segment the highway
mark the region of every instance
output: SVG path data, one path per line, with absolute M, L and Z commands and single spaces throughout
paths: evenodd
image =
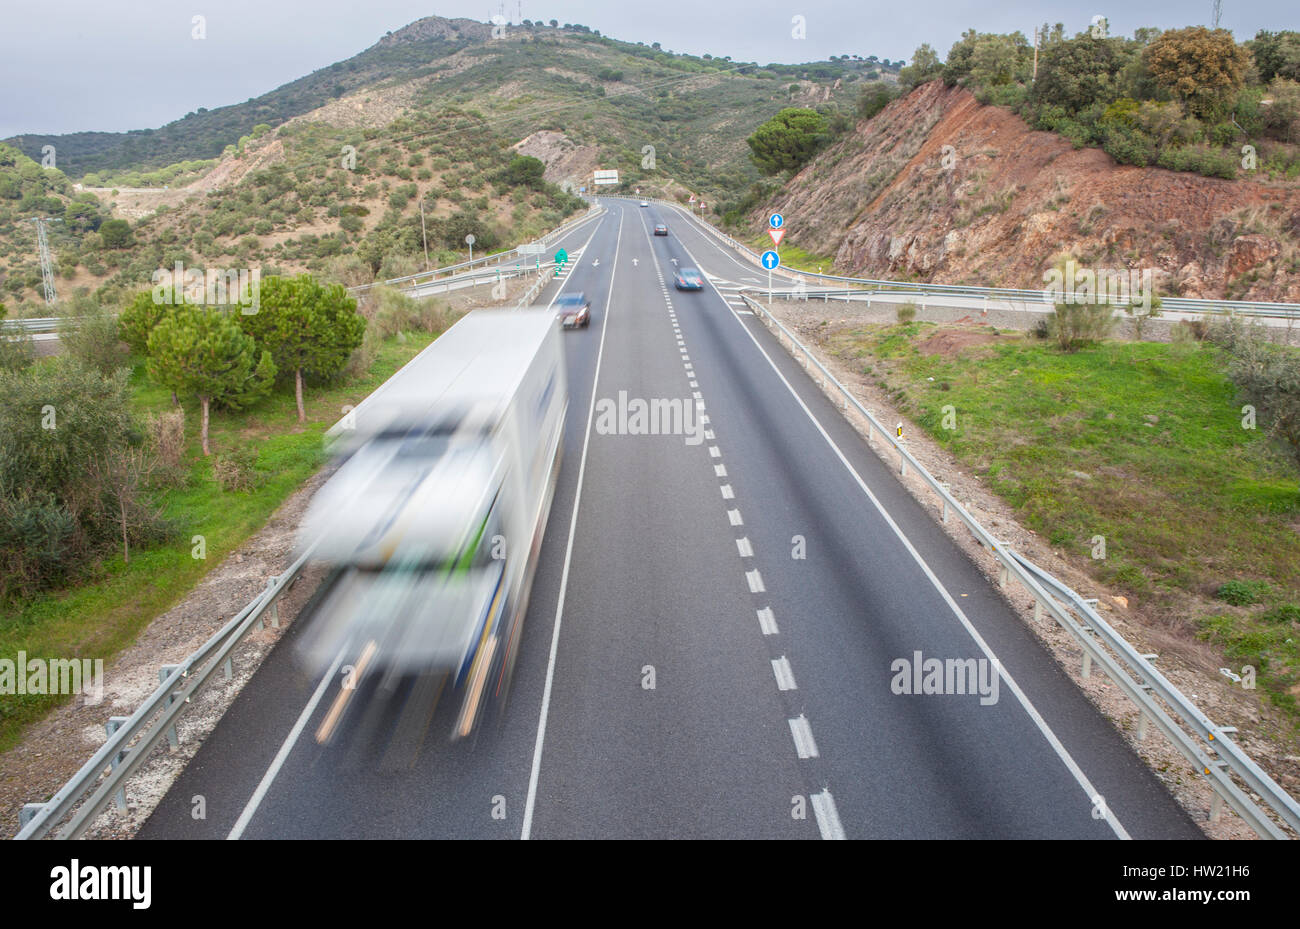
M 606 213 L 555 243 L 582 256 L 541 298 L 580 288 L 593 300 L 590 328 L 564 333 L 571 395 L 560 478 L 540 559 L 509 704 L 464 742 L 448 741 L 458 701 L 438 698 L 437 680 L 405 681 L 391 694 L 364 679 L 327 745 L 314 738 L 344 684 L 343 673 L 310 678 L 296 659 L 293 645 L 312 618 L 305 607 L 146 823 L 143 838 L 1198 838 L 1201 832 L 992 587 L 762 326 L 731 294 L 764 278 L 669 206 L 605 198 Z M 707 417 L 698 436 L 609 434 L 597 428 L 597 401 L 616 401 L 624 390 L 628 398 L 681 398 Z M 897 694 L 893 665 L 923 658 L 968 659 L 993 669 L 996 701 L 977 694 Z M 691 264 L 720 282 L 695 293 L 674 290 L 673 270 Z M 206 819 L 192 817 L 196 795 L 205 798 Z M 651 236 L 656 221 L 668 224 L 669 237 Z

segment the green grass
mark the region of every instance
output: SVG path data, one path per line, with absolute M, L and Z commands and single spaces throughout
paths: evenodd
M 203 457 L 198 438 L 199 413 L 196 402 L 185 403 L 189 479 L 181 486 L 156 492 L 153 499 L 176 530 L 170 542 L 132 552 L 129 564 L 124 564 L 120 549 L 92 566 L 88 583 L 0 608 L 0 656 L 15 659 L 20 649 L 33 658 L 69 657 L 109 659 L 132 643 L 149 622 L 181 600 L 209 571 L 260 529 L 284 500 L 325 463 L 322 434 L 341 417 L 342 404 L 357 403 L 435 338 L 432 333 L 410 333 L 383 341 L 367 374 L 349 383 L 306 390 L 307 423 L 298 423 L 292 387 L 282 388 L 253 409 L 236 413 L 213 412 L 210 427 L 213 456 L 242 447 L 256 449 L 254 486 L 247 492 L 222 492 L 212 477 L 212 460 Z M 25 728 L 67 697 L 13 694 L 0 701 L 0 752 L 19 742 Z M 138 364 L 133 375 L 133 406 L 139 415 L 171 407 L 169 392 L 149 382 Z M 207 558 L 200 560 L 192 556 L 195 535 L 203 535 Z
M 1300 479 L 1294 466 L 1272 448 L 1263 432 L 1243 429 L 1234 389 L 1220 368 L 1212 347 L 1112 342 L 1069 354 L 1033 340 L 1005 334 L 994 343 L 968 348 L 957 358 L 923 354 L 916 346 L 937 331 L 932 323 L 844 329 L 827 337 L 829 349 L 860 369 L 871 360 L 871 377 L 883 380 L 907 414 L 1016 510 L 1020 521 L 1087 565 L 1096 577 L 1157 608 L 1182 602 L 1178 590 L 1212 598 L 1227 585 L 1224 599 L 1242 607 L 1213 617 L 1182 617 L 1188 632 L 1205 635 L 1206 622 L 1229 653 L 1261 668 L 1259 685 L 1297 720 L 1294 694 L 1300 675 L 1300 628 L 1287 604 L 1300 603 Z M 1092 559 L 1093 536 L 1105 537 L 1105 558 Z M 945 405 L 953 406 L 957 429 L 943 429 Z M 1265 629 L 1268 646 L 1254 633 Z
M 784 241 L 778 249 L 782 268 L 818 273 L 833 274 L 833 257 L 818 255 L 810 253 L 788 241 Z M 754 251 L 761 253 L 773 248 L 770 237 L 764 233 L 760 236 L 752 238 L 748 244 Z

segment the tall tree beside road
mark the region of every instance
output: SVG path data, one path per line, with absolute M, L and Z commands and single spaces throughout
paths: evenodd
M 324 285 L 306 274 L 291 278 L 271 277 L 261 284 L 259 312 L 240 316 L 240 324 L 271 356 L 277 370 L 286 376 L 293 371 L 299 422 L 306 421 L 303 393 L 304 376 L 326 379 L 336 376 L 362 341 L 366 323 L 356 310 L 356 302 L 340 284 Z
M 276 369 L 270 353 L 264 349 L 258 358 L 255 340 L 243 331 L 231 316 L 223 312 L 181 305 L 157 323 L 148 339 L 149 373 L 153 379 L 177 393 L 197 396 L 201 406 L 201 444 L 205 456 L 210 454 L 209 435 L 210 407 L 213 402 L 237 408 L 254 402 L 267 394 L 273 385 Z

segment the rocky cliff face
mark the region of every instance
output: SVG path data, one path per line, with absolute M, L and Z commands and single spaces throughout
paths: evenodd
M 1152 269 L 1157 293 L 1192 297 L 1300 301 L 1300 185 L 1256 180 L 1229 181 L 1157 169 L 1119 165 L 1100 149 L 1074 149 L 1066 139 L 1032 129 L 1008 110 L 980 105 L 969 91 L 931 82 L 896 101 L 816 158 L 752 219 L 759 224 L 771 209 L 785 213 L 790 240 L 812 253 L 834 255 L 836 273 L 974 285 L 1038 288 L 1054 257 L 1067 252 L 1087 267 L 1115 269 Z

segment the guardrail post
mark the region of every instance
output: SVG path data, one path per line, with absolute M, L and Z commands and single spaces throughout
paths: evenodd
M 225 680 L 229 681 L 233 679 L 233 662 L 232 657 L 228 655 L 224 663 L 223 668 Z
M 1145 739 L 1147 731 L 1148 721 L 1148 717 L 1145 712 L 1139 711 L 1139 717 L 1136 734 L 1136 738 L 1141 741 Z
M 168 679 L 180 666 L 173 664 L 163 664 L 159 670 L 159 679 L 160 683 L 166 683 Z M 174 751 L 179 747 L 179 742 L 177 730 L 174 723 L 168 729 L 166 733 L 170 749 Z M 175 702 L 176 698 L 176 693 L 169 693 L 167 701 L 169 705 Z
M 1002 589 L 1006 587 L 1009 579 L 1009 568 L 1007 564 L 999 560 L 1000 571 L 999 572 L 999 585 Z
M 129 721 L 130 717 L 122 716 L 113 716 L 105 725 L 106 735 L 110 738 L 118 729 Z M 114 796 L 116 809 L 120 812 L 125 812 L 127 808 L 124 787 L 121 787 Z M 125 757 L 125 751 L 120 751 L 112 758 L 111 766 L 114 770 Z
M 280 624 L 278 612 L 278 597 L 273 595 L 270 603 L 271 621 L 272 628 L 280 628 Z M 268 590 L 278 582 L 279 576 L 267 580 Z
M 1042 619 L 1042 604 L 1040 600 L 1035 597 L 1034 604 L 1034 619 L 1035 623 L 1041 623 Z
M 45 808 L 45 803 L 28 803 L 23 805 L 19 812 L 19 823 L 20 831 Z
M 1092 659 L 1091 653 L 1085 648 L 1083 652 L 1081 675 L 1084 679 L 1090 678 Z
M 1224 804 L 1223 798 L 1217 789 L 1213 791 L 1210 813 L 1210 821 L 1216 823 L 1220 820 Z

